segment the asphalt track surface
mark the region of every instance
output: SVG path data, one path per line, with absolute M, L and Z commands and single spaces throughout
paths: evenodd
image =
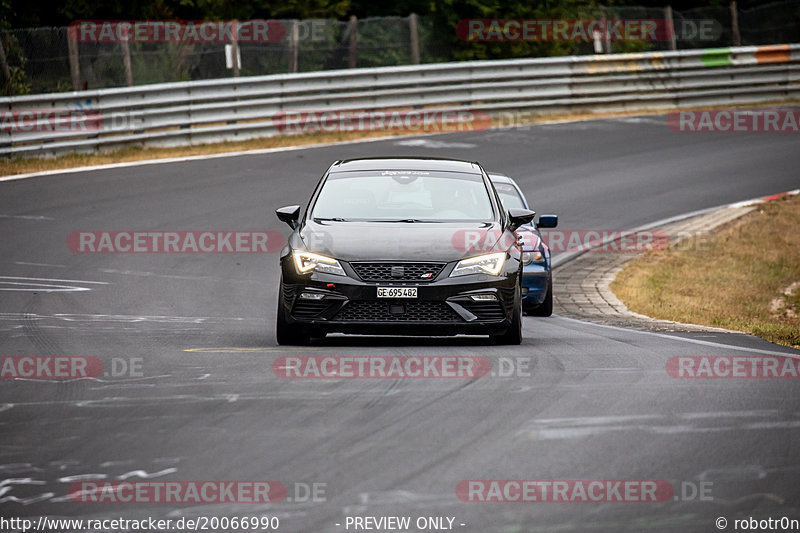
M 69 381 L 2 380 L 0 403 L 0 517 L 57 516 L 86 517 L 279 516 L 282 531 L 344 532 L 346 516 L 452 516 L 455 530 L 467 532 L 571 531 L 717 531 L 714 519 L 747 517 L 800 518 L 800 395 L 797 379 L 674 379 L 664 371 L 668 358 L 681 355 L 763 355 L 795 352 L 746 335 L 708 333 L 669 335 L 598 326 L 561 317 L 525 318 L 522 347 L 497 347 L 480 338 L 389 338 L 335 337 L 307 348 L 276 347 L 273 327 L 279 271 L 277 254 L 73 254 L 66 246 L 68 233 L 83 230 L 272 230 L 289 233 L 272 212 L 278 206 L 306 202 L 321 173 L 335 159 L 379 155 L 431 155 L 479 160 L 489 169 L 515 176 L 537 211 L 558 213 L 563 229 L 627 229 L 686 212 L 798 188 L 800 143 L 790 134 L 676 133 L 666 128 L 665 117 L 636 117 L 442 135 L 32 178 L 0 184 L 0 350 L 0 355 L 86 355 L 99 357 L 109 369 L 114 359 L 141 362 L 141 375 Z M 493 361 L 493 375 L 478 379 L 367 379 L 289 380 L 276 377 L 271 366 L 276 357 L 284 355 L 479 355 Z M 288 487 L 290 499 L 277 504 L 78 504 L 66 497 L 74 480 L 149 480 L 278 480 Z M 459 481 L 476 479 L 581 480 L 667 480 L 677 496 L 660 503 L 463 503 L 455 495 Z M 293 494 L 295 483 L 325 483 L 324 501 L 302 501 Z M 501 362 L 527 361 L 530 375 L 498 376 Z M 712 498 L 680 496 L 702 482 Z M 38 284 L 89 289 L 49 292 Z

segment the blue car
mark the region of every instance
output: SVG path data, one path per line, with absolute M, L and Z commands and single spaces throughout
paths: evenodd
M 522 282 L 523 310 L 527 315 L 536 316 L 551 316 L 553 304 L 551 262 L 550 250 L 542 239 L 539 228 L 557 228 L 558 220 L 557 215 L 540 215 L 538 224 L 533 222 L 522 226 L 516 230 L 522 245 L 523 253 L 522 257 L 523 267 Z M 529 209 L 529 205 L 519 186 L 508 176 L 496 173 L 489 173 L 490 178 L 505 208 L 510 209 L 516 208 Z

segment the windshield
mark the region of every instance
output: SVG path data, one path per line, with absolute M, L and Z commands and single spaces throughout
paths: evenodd
M 371 171 L 331 174 L 326 181 L 314 205 L 312 218 L 317 219 L 340 220 L 418 222 L 479 221 L 491 221 L 493 217 L 492 205 L 483 178 L 479 175 L 451 172 L 407 171 Z
M 522 197 L 516 188 L 512 184 L 506 183 L 501 183 L 493 182 L 494 186 L 503 204 L 506 209 L 513 209 L 515 208 L 524 209 L 525 207 Z

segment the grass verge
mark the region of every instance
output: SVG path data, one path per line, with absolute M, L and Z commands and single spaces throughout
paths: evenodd
M 655 318 L 736 330 L 753 334 L 775 343 L 800 348 L 800 258 L 800 196 L 791 196 L 784 199 L 760 205 L 752 212 L 719 228 L 705 238 L 694 239 L 690 244 L 678 243 L 663 251 L 651 252 L 627 264 L 611 284 L 611 289 L 630 310 Z

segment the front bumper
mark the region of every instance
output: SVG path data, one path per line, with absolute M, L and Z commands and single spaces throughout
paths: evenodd
M 519 274 L 519 261 L 510 257 L 499 276 L 476 274 L 449 278 L 455 263 L 449 263 L 433 281 L 421 282 L 393 281 L 363 281 L 346 262 L 341 262 L 349 276 L 340 276 L 315 272 L 306 275 L 298 274 L 291 261 L 282 259 L 283 283 L 282 290 L 284 297 L 281 304 L 287 322 L 324 332 L 360 333 L 406 335 L 500 334 L 506 331 L 512 321 Z M 377 298 L 377 287 L 417 287 L 417 298 Z M 494 299 L 474 300 L 472 295 L 493 295 Z M 315 299 L 307 298 L 309 294 L 320 295 Z
M 551 272 L 549 266 L 545 264 L 532 263 L 524 267 L 522 277 L 523 307 L 529 309 L 542 304 L 546 297 L 550 285 L 551 277 Z

